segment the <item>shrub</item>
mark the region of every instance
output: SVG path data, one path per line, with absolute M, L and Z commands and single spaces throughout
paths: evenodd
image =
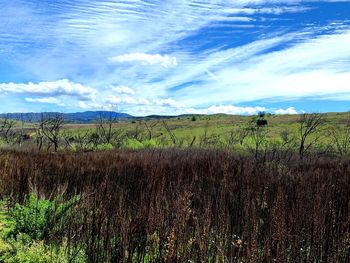
M 8 243 L 0 239 L 0 262 L 3 263 L 58 263 L 56 262 L 65 263 L 82 263 L 86 262 L 85 254 L 80 251 L 75 255 L 69 257 L 66 252 L 67 248 L 66 244 L 58 247 L 48 245 L 43 241 L 28 241 L 28 237 L 24 237 L 24 235 L 19 235 L 17 240 L 10 240 Z
M 122 148 L 124 149 L 135 150 L 142 149 L 144 147 L 142 143 L 139 141 L 135 139 L 127 138 L 129 139 L 124 140 L 123 145 L 122 143 Z
M 45 199 L 40 199 L 36 196 L 32 194 L 29 197 L 26 203 L 22 205 L 17 203 L 15 207 L 11 212 L 14 223 L 13 231 L 9 231 L 8 235 L 15 237 L 20 233 L 27 234 L 32 240 L 39 240 L 48 239 L 51 233 L 62 231 L 63 226 L 75 205 L 79 202 L 79 196 L 75 196 L 69 200 L 61 203 L 56 199 L 52 201 Z
M 158 146 L 157 142 L 153 139 L 149 140 L 142 141 L 143 148 L 156 148 Z
M 103 151 L 113 150 L 114 148 L 112 144 L 108 143 L 104 143 L 102 144 L 98 144 L 96 148 L 96 150 Z

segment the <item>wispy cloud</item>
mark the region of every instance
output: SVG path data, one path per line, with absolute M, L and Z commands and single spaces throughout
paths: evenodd
M 52 104 L 63 105 L 64 107 L 64 104 L 60 101 L 57 99 L 53 97 L 44 97 L 42 98 L 26 98 L 24 99 L 28 102 L 37 103 L 43 103 Z
M 188 113 L 199 114 L 217 114 L 224 113 L 222 114 L 242 115 L 255 115 L 262 111 L 266 111 L 268 110 L 264 107 L 240 107 L 232 105 L 216 105 L 203 109 L 198 109 L 190 108 L 186 110 Z
M 42 95 L 57 96 L 69 96 L 84 100 L 91 100 L 95 98 L 97 91 L 92 88 L 78 83 L 74 83 L 66 79 L 55 81 L 51 81 L 35 83 L 30 82 L 25 84 L 26 83 L 0 83 L 0 93 L 7 94 L 15 93 L 24 94 Z
M 128 62 L 130 63 L 135 62 L 140 63 L 143 65 L 160 65 L 163 67 L 167 68 L 177 66 L 177 61 L 176 57 L 170 57 L 167 55 L 154 54 L 136 53 L 132 53 L 130 54 L 126 54 L 109 58 L 110 63 L 111 62 L 122 63 Z
M 148 1 L 134 0 L 116 1 L 108 0 L 102 1 L 90 0 L 39 2 L 35 0 L 4 1 L 0 13 L 0 73 L 0 95 L 7 98 L 30 102 L 28 108 L 36 102 L 25 100 L 64 97 L 66 110 L 113 107 L 117 104 L 132 113 L 145 112 L 183 112 L 190 109 L 212 112 L 222 110 L 226 112 L 256 112 L 256 107 L 238 107 L 233 105 L 249 104 L 253 101 L 275 98 L 281 102 L 281 110 L 291 113 L 292 109 L 282 109 L 284 100 L 308 97 L 350 100 L 350 90 L 348 84 L 350 80 L 350 23 L 347 12 L 350 8 L 350 1 L 254 0 L 225 1 L 198 0 Z
M 118 86 L 116 87 L 111 87 L 111 91 L 116 93 L 119 94 L 134 95 L 135 93 L 136 92 L 132 89 L 128 87 L 124 86 Z

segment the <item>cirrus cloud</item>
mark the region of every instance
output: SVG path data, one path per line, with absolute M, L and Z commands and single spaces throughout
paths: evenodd
M 165 68 L 169 68 L 174 67 L 178 65 L 176 57 L 171 57 L 168 55 L 153 54 L 139 53 L 128 53 L 130 54 L 126 54 L 113 57 L 109 58 L 109 61 L 115 63 L 131 63 L 133 62 L 140 63 L 143 65 L 160 65 Z

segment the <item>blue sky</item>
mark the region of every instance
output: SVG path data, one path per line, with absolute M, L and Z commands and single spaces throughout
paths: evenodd
M 350 111 L 350 1 L 244 0 L 127 0 L 120 1 L 102 0 L 0 0 L 0 112 L 56 111 L 69 112 L 91 110 L 117 110 L 136 115 L 198 113 L 254 114 L 262 110 L 280 114 L 307 112 Z

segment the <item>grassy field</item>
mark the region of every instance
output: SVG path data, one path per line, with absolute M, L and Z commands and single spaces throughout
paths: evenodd
M 250 116 L 240 116 L 222 115 L 217 115 L 203 116 L 197 115 L 181 117 L 163 118 L 159 120 L 153 119 L 147 119 L 120 121 L 120 123 L 114 125 L 115 128 L 119 128 L 126 131 L 134 131 L 136 127 L 141 125 L 141 129 L 146 133 L 145 128 L 142 124 L 143 122 L 154 123 L 158 121 L 159 123 L 155 129 L 154 128 L 155 136 L 166 132 L 161 124 L 162 120 L 166 121 L 169 127 L 178 138 L 185 139 L 192 138 L 194 135 L 199 137 L 204 135 L 206 129 L 209 134 L 217 134 L 223 137 L 225 137 L 233 130 L 249 123 L 254 118 Z M 286 129 L 296 132 L 298 131 L 300 115 L 267 115 L 268 126 L 271 132 L 271 136 L 274 137 L 278 136 L 280 132 Z M 350 113 L 329 113 L 324 114 L 325 124 L 328 126 L 345 126 L 350 118 Z M 74 124 L 70 124 L 66 127 L 73 130 L 80 129 L 95 129 L 95 124 L 82 124 L 78 125 Z M 196 121 L 191 120 L 193 116 L 195 116 Z
M 41 123 L 26 123 L 14 122 L 10 130 L 2 129 L 1 135 L 3 145 L 0 150 L 0 263 L 35 263 L 60 262 L 64 263 L 135 262 L 240 262 L 244 263 L 267 262 L 350 262 L 349 216 L 350 130 L 349 113 L 329 113 L 324 115 L 256 116 L 233 116 L 223 115 L 119 120 L 104 118 L 93 124 L 68 124 L 58 116 Z
M 163 148 L 175 147 L 180 148 L 192 147 L 230 149 L 240 152 L 282 150 L 289 149 L 297 152 L 302 139 L 301 128 L 301 119 L 306 115 L 282 115 L 248 116 L 234 116 L 220 114 L 216 115 L 187 115 L 175 117 L 165 117 L 121 119 L 116 119 L 107 116 L 89 124 L 81 124 L 67 123 L 58 116 L 46 119 L 41 123 L 29 123 L 13 122 L 13 126 L 7 136 L 3 135 L 7 129 L 0 130 L 0 146 L 7 148 L 25 148 L 55 151 L 80 151 L 122 149 Z M 350 113 L 329 113 L 320 115 L 310 115 L 321 119 L 320 125 L 307 136 L 306 141 L 311 147 L 307 151 L 329 152 L 345 154 L 350 153 Z M 267 121 L 267 125 L 260 126 L 256 125 L 259 120 Z

